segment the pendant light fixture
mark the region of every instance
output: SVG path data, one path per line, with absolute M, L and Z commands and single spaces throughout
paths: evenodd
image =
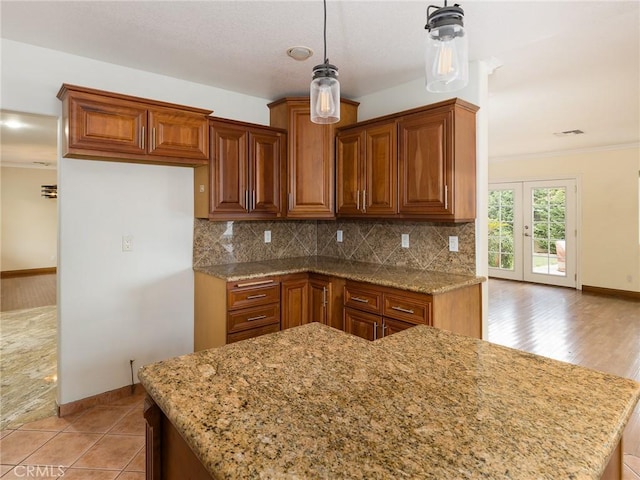
M 447 0 L 445 0 L 444 8 L 431 5 L 427 9 L 427 23 L 424 28 L 428 31 L 426 43 L 425 57 L 426 63 L 426 89 L 431 92 L 451 92 L 465 87 L 468 82 L 468 47 L 467 36 L 463 25 L 464 13 L 458 4 L 447 6 Z M 435 9 L 431 13 L 429 9 Z
M 334 65 L 330 64 L 326 52 L 326 0 L 323 0 L 324 6 L 324 63 L 313 67 L 313 78 L 310 87 L 310 98 L 311 122 L 319 124 L 328 124 L 335 123 L 340 121 L 340 85 L 338 79 L 338 68 Z

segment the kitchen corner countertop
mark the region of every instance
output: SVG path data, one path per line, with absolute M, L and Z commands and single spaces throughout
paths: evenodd
M 453 274 L 442 272 L 417 270 L 405 267 L 397 267 L 318 256 L 310 256 L 257 262 L 239 263 L 201 267 L 194 267 L 195 271 L 223 279 L 227 281 L 237 281 L 268 276 L 307 272 L 327 275 L 384 286 L 433 295 L 443 293 L 463 287 L 480 283 L 486 280 L 484 277 L 468 275 Z
M 599 479 L 640 396 L 640 383 L 425 326 L 417 326 L 373 343 L 317 323 L 143 366 L 139 372 L 139 380 L 214 478 L 387 479 L 413 478 L 432 479 Z

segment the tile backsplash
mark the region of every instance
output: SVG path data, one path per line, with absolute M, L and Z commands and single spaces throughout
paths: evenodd
M 464 274 L 475 274 L 475 223 L 453 224 L 395 221 L 342 220 L 332 221 L 241 221 L 217 222 L 195 219 L 193 263 L 197 266 L 258 261 L 312 255 L 317 255 L 348 259 L 366 262 Z M 459 252 L 449 252 L 448 245 L 449 236 L 458 236 Z M 409 248 L 401 248 L 401 234 L 409 234 Z M 271 243 L 264 243 L 264 230 L 271 231 Z M 343 242 L 336 242 L 336 230 L 343 230 Z

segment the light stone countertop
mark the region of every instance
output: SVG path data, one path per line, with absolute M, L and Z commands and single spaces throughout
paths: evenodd
M 422 293 L 433 294 L 443 293 L 463 287 L 480 283 L 487 280 L 483 277 L 413 269 L 405 267 L 398 267 L 318 256 L 310 256 L 257 262 L 239 263 L 201 267 L 194 267 L 194 270 L 232 282 L 268 276 L 307 272 L 316 273 Z
M 425 326 L 417 326 L 373 343 L 317 323 L 310 324 L 145 366 L 138 371 L 141 382 L 214 478 L 243 479 L 402 479 L 599 479 L 640 396 L 640 383 Z

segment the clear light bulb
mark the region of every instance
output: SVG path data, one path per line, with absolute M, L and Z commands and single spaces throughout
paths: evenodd
M 319 89 L 318 96 L 316 103 L 316 110 L 321 117 L 325 118 L 330 116 L 334 113 L 335 109 L 335 104 L 332 97 L 331 87 L 328 85 L 321 85 Z

